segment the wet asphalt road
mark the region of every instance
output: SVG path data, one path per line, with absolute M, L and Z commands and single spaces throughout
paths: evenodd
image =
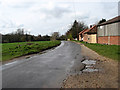
M 61 45 L 52 50 L 49 50 L 42 54 L 38 54 L 34 56 L 27 59 L 19 60 L 15 61 L 11 63 L 6 64 L 2 66 L 2 84 L 3 88 L 60 88 L 62 84 L 63 81 L 70 72 L 70 71 L 74 71 L 78 70 L 79 71 L 83 66 L 81 62 L 82 58 L 81 53 L 81 49 L 80 45 L 74 43 L 69 41 L 62 41 Z

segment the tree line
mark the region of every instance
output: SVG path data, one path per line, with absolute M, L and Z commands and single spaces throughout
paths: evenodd
M 65 40 L 66 39 L 64 35 L 62 35 L 60 36 L 59 32 L 56 32 L 52 33 L 52 35 L 51 36 L 47 35 L 42 36 L 42 35 L 35 36 L 30 34 L 27 32 L 26 31 L 26 34 L 24 29 L 17 29 L 17 31 L 13 32 L 8 34 L 2 35 L 2 43 L 6 43 L 19 42 L 23 42 L 36 41 L 44 41 L 57 40 Z

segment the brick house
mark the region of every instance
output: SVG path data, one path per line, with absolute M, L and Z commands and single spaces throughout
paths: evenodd
M 89 43 L 97 43 L 97 26 L 95 25 L 93 26 L 91 26 L 90 29 L 86 29 L 80 32 L 79 35 L 79 40 L 81 41 L 82 40 Z
M 119 31 L 120 27 L 120 16 L 118 16 L 114 18 L 102 23 L 97 25 L 97 35 L 98 43 L 102 44 L 115 45 L 120 45 L 120 29 Z

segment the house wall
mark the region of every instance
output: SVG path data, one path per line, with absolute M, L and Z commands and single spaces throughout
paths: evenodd
M 88 35 L 88 43 L 97 43 L 96 36 L 96 34 L 92 34 Z
M 82 39 L 80 34 L 79 37 L 79 41 L 83 40 Z
M 88 35 L 86 34 L 84 34 L 83 39 L 83 41 L 88 42 Z
M 120 28 L 120 21 L 119 23 L 115 23 L 109 24 L 103 26 L 99 26 L 98 29 L 98 36 L 120 36 L 120 31 L 117 29 Z
M 103 44 L 116 45 L 120 45 L 120 29 L 119 31 L 120 27 L 120 22 L 115 23 L 109 24 L 103 26 L 99 26 L 98 29 L 98 33 L 97 31 L 98 37 L 98 43 Z
M 99 37 L 98 38 L 98 43 L 103 44 L 118 45 L 120 45 L 120 36 L 101 36 Z
M 91 35 L 87 34 L 84 34 L 83 42 L 84 41 L 90 43 L 97 43 L 96 36 L 98 34 L 89 34 Z

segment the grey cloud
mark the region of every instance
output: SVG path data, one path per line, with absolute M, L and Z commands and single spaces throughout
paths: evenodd
M 36 3 L 34 2 L 25 2 L 23 3 L 15 4 L 9 5 L 9 7 L 16 8 L 27 8 L 31 7 Z
M 19 24 L 21 25 L 17 26 L 19 28 L 23 28 L 24 26 L 24 24 Z
M 113 11 L 117 13 L 118 13 L 117 10 L 118 12 L 117 8 L 118 9 L 117 5 L 118 7 L 118 3 L 116 2 L 106 2 L 102 3 L 104 2 L 101 3 L 102 9 L 102 10 L 105 14 L 106 12 L 109 13 L 113 13 Z
M 52 17 L 59 18 L 63 16 L 63 15 L 67 13 L 69 15 L 70 12 L 73 12 L 68 8 L 59 7 L 55 7 L 51 10 L 45 9 L 39 10 L 41 11 L 47 15 L 47 17 L 50 17 L 48 18 Z
M 120 0 L 118 3 L 118 15 L 120 15 Z
M 0 20 L 3 22 L 0 22 L 0 28 L 16 28 L 16 24 L 11 21 L 12 20 L 6 20 L 8 21 Z
M 106 10 L 106 9 L 110 9 L 114 8 L 117 4 L 116 2 L 102 2 L 99 4 L 101 4 L 103 9 Z
M 90 18 L 88 14 L 87 15 L 79 16 L 78 17 L 79 20 L 85 20 Z

